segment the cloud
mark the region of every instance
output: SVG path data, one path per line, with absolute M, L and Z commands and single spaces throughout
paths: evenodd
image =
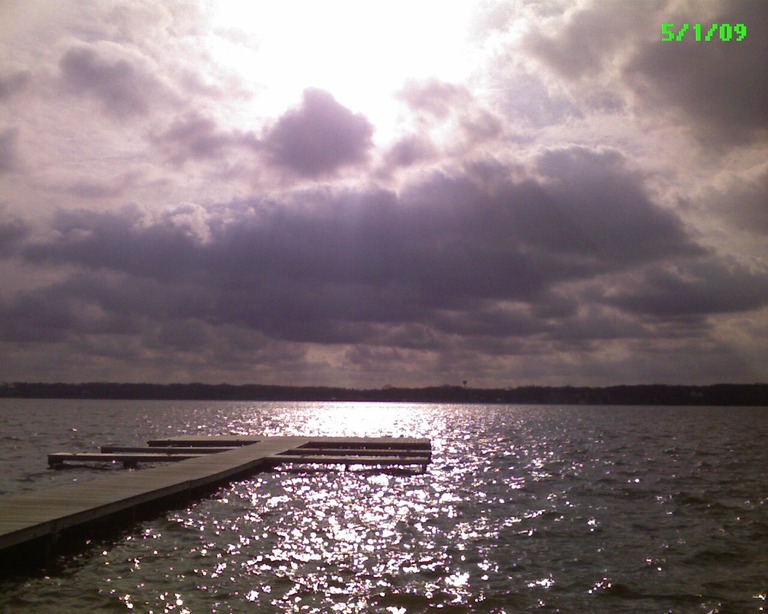
M 73 308 L 70 301 L 61 301 L 55 288 L 44 288 L 23 293 L 13 298 L 0 301 L 0 333 L 4 341 L 15 342 L 54 342 L 64 340 L 72 331 L 76 312 Z
M 680 116 L 685 117 L 705 144 L 716 148 L 746 144 L 765 139 L 768 134 L 765 110 L 768 106 L 768 81 L 755 76 L 768 74 L 768 38 L 755 33 L 765 32 L 768 27 L 768 13 L 760 2 L 741 0 L 717 5 L 717 10 L 709 21 L 715 24 L 747 24 L 748 33 L 744 40 L 697 42 L 689 40 L 679 43 L 646 42 L 639 47 L 625 72 L 636 90 L 654 107 L 662 106 L 674 109 Z M 678 23 L 685 22 L 682 16 Z
M 363 163 L 366 159 L 368 150 L 372 142 L 373 127 L 364 116 L 352 112 L 338 103 L 329 92 L 315 89 L 306 89 L 301 106 L 287 112 L 267 131 L 264 142 L 273 162 L 302 176 L 311 177 L 332 173 L 346 165 Z
M 768 273 L 751 271 L 742 265 L 735 264 L 728 266 L 722 261 L 707 260 L 702 262 L 682 263 L 675 266 L 657 265 L 647 270 L 638 284 L 605 298 L 608 303 L 630 312 L 662 318 L 672 318 L 743 312 L 768 306 Z
M 18 135 L 18 128 L 6 128 L 0 132 L 0 174 L 8 173 L 16 169 L 18 165 L 17 145 Z
M 453 32 L 476 25 L 456 46 L 466 63 L 430 48 L 430 32 L 411 30 L 427 55 L 390 56 L 363 22 L 355 24 L 353 45 L 329 46 L 281 71 L 279 49 L 305 49 L 295 27 L 275 32 L 274 11 L 246 21 L 221 3 L 114 1 L 77 12 L 54 3 L 31 13 L 13 4 L 1 48 L 13 61 L 0 75 L 0 279 L 0 330 L 5 378 L 251 381 L 369 385 L 462 381 L 499 386 L 524 381 L 553 384 L 677 380 L 677 376 L 698 382 L 766 374 L 762 349 L 768 336 L 764 240 L 768 227 L 765 123 L 768 20 L 760 2 L 565 0 L 496 2 L 445 17 Z M 661 22 L 746 23 L 750 32 L 744 41 L 661 43 Z
M 27 85 L 31 78 L 31 73 L 28 71 L 18 71 L 6 76 L 0 75 L 0 101 L 4 101 L 23 89 Z
M 147 224 L 140 210 L 134 206 L 125 206 L 117 210 L 98 213 L 86 209 L 74 210 L 63 210 L 56 213 L 52 226 L 59 240 L 48 243 L 32 244 L 26 248 L 26 257 L 33 262 L 71 262 L 90 268 L 124 271 L 136 275 L 172 279 L 176 273 L 193 264 L 189 259 L 194 257 L 194 239 L 191 233 L 166 219 L 154 224 Z
M 739 182 L 726 202 L 726 215 L 732 219 L 737 226 L 760 234 L 768 235 L 768 184 L 768 170 L 752 181 Z
M 101 102 L 106 113 L 116 119 L 127 119 L 132 117 L 146 115 L 149 111 L 154 98 L 162 93 L 162 87 L 156 79 L 143 71 L 134 64 L 125 59 L 110 59 L 104 57 L 92 48 L 78 47 L 69 50 L 61 59 L 59 64 L 65 84 L 76 94 L 92 96 Z
M 402 141 L 397 145 L 402 148 L 426 142 L 428 130 L 444 131 L 446 127 L 453 128 L 456 133 L 454 137 L 465 152 L 481 142 L 494 139 L 503 133 L 503 124 L 495 114 L 482 107 L 466 87 L 433 79 L 423 81 L 409 80 L 402 89 L 395 94 L 395 98 L 404 101 L 416 119 L 416 128 L 418 136 Z M 441 140 L 446 137 L 443 133 Z
M 527 35 L 525 41 L 526 48 L 558 73 L 560 77 L 569 80 L 580 80 L 598 75 L 616 55 L 626 51 L 634 33 L 641 29 L 660 3 L 619 3 L 611 0 L 586 3 L 563 19 L 561 13 L 556 20 L 540 20 Z M 616 10 L 619 5 L 622 10 Z
M 259 141 L 252 133 L 232 132 L 226 132 L 219 128 L 214 120 L 197 114 L 191 114 L 181 119 L 176 120 L 167 131 L 151 137 L 152 142 L 160 147 L 174 164 L 180 164 L 191 159 L 203 160 L 208 159 L 220 159 L 233 147 L 243 147 L 255 150 L 260 147 Z
M 387 166 L 391 168 L 402 167 L 407 167 L 434 157 L 436 153 L 433 144 L 423 137 L 411 135 L 399 140 L 390 147 L 386 152 L 384 157 Z
M 442 82 L 435 79 L 424 81 L 409 81 L 396 96 L 406 102 L 411 109 L 417 111 L 425 113 L 439 119 L 446 119 L 453 109 L 461 109 L 472 100 L 471 94 L 465 87 L 449 83 Z
M 15 360 L 4 369 L 4 374 L 14 380 L 19 368 L 37 378 L 69 379 L 68 365 L 76 362 L 79 376 L 86 380 L 101 381 L 114 379 L 113 366 L 121 363 L 120 377 L 122 381 L 198 381 L 202 378 L 231 381 L 235 372 L 242 372 L 244 381 L 281 378 L 290 368 L 300 377 L 310 368 L 303 349 L 289 342 L 277 343 L 258 332 L 226 323 L 213 323 L 190 317 L 185 306 L 195 299 L 194 288 L 184 292 L 179 288 L 152 281 L 116 275 L 102 271 L 69 276 L 65 281 L 24 293 L 9 300 L 0 300 L 0 333 L 5 349 L 12 353 Z
M 30 230 L 27 224 L 18 218 L 13 218 L 5 220 L 0 220 L 0 257 L 6 257 L 15 253 L 24 240 L 29 236 Z
M 539 157 L 537 169 L 546 178 L 549 197 L 541 207 L 538 203 L 528 208 L 525 223 L 530 236 L 539 237 L 548 250 L 598 257 L 607 262 L 624 265 L 675 256 L 703 255 L 704 251 L 688 240 L 681 220 L 673 213 L 658 206 L 651 201 L 639 177 L 627 169 L 626 160 L 618 151 L 608 148 L 591 149 L 579 146 L 549 149 Z
M 542 74 L 533 73 L 523 67 L 500 60 L 492 73 L 492 88 L 502 114 L 506 117 L 508 122 L 525 127 L 529 126 L 538 129 L 548 126 L 562 125 L 574 119 L 583 119 L 585 115 L 577 103 L 568 96 L 564 88 L 560 87 L 553 88 L 548 86 Z
M 555 73 L 560 84 L 567 84 L 572 95 L 593 109 L 621 107 L 634 96 L 637 100 L 636 109 L 648 115 L 672 111 L 688 125 L 705 146 L 723 149 L 764 140 L 768 133 L 765 120 L 765 110 L 768 106 L 768 83 L 754 76 L 768 73 L 768 38 L 752 34 L 765 31 L 768 26 L 768 15 L 761 3 L 750 0 L 736 0 L 731 2 L 701 4 L 693 2 L 645 2 L 641 3 L 587 2 L 568 16 L 542 21 L 542 25 L 533 27 L 525 39 L 526 47 L 538 60 Z M 696 21 L 707 30 L 710 24 L 747 24 L 748 34 L 742 41 L 720 41 L 718 32 L 714 41 L 694 41 L 693 26 Z M 661 23 L 674 23 L 676 32 L 687 21 L 692 26 L 682 42 L 661 42 Z
M 757 172 L 733 175 L 728 179 L 722 187 L 714 188 L 705 191 L 701 201 L 708 211 L 714 212 L 725 220 L 731 228 L 736 228 L 747 233 L 760 236 L 768 234 L 768 177 L 768 167 L 763 166 L 762 170 L 758 167 Z
M 470 143 L 479 143 L 493 139 L 501 135 L 503 131 L 503 127 L 501 121 L 494 115 L 486 111 L 479 111 L 473 114 L 470 114 L 462 120 L 462 127 Z
M 575 316 L 577 304 L 556 292 L 560 283 L 576 283 L 671 257 L 693 257 L 705 253 L 687 238 L 678 219 L 650 201 L 638 177 L 624 169 L 624 160 L 615 152 L 595 152 L 578 149 L 550 151 L 541 157 L 538 167 L 545 179 L 520 181 L 437 173 L 407 186 L 398 194 L 383 190 L 309 190 L 295 193 L 281 202 L 240 204 L 205 209 L 186 207 L 149 219 L 133 206 L 110 212 L 60 211 L 54 221 L 55 239 L 28 243 L 22 251 L 28 262 L 40 265 L 67 263 L 90 271 L 124 276 L 121 293 L 136 281 L 135 296 L 148 296 L 144 284 L 157 284 L 147 304 L 123 298 L 133 311 L 159 321 L 168 316 L 241 326 L 284 340 L 328 344 L 365 342 L 398 338 L 387 326 L 425 325 L 440 334 L 527 335 L 546 331 L 549 318 Z M 498 302 L 521 303 L 526 309 L 494 306 Z M 113 311 L 114 305 L 99 297 L 100 310 Z
M 101 200 L 118 196 L 135 183 L 138 177 L 137 173 L 131 172 L 118 177 L 112 178 L 102 181 L 92 181 L 85 179 L 80 179 L 72 183 L 65 191 L 81 199 L 96 199 Z

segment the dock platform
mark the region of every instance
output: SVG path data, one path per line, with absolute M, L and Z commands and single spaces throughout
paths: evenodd
M 134 471 L 116 472 L 107 478 L 63 485 L 0 500 L 0 553 L 34 542 L 47 550 L 55 544 L 58 536 L 65 532 L 86 530 L 92 525 L 109 522 L 109 518 L 126 513 L 135 515 L 136 510 L 148 506 L 163 505 L 259 469 L 284 463 L 362 465 L 420 465 L 423 469 L 431 460 L 431 445 L 428 439 L 398 438 L 252 437 L 224 436 L 220 437 L 178 437 L 150 441 L 148 448 L 129 448 L 118 446 L 104 446 L 99 453 L 58 453 L 49 455 L 50 466 L 61 466 L 71 462 L 122 462 L 127 465 L 162 462 L 164 465 Z

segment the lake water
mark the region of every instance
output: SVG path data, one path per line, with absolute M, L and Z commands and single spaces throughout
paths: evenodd
M 45 454 L 55 451 L 92 451 L 102 444 L 142 445 L 149 438 L 185 434 L 237 434 L 358 436 L 401 435 L 431 438 L 434 460 L 426 472 L 282 468 L 225 486 L 212 496 L 145 521 L 126 534 L 65 559 L 49 574 L 0 581 L 0 612 L 390 612 L 763 612 L 768 607 L 768 408 L 423 405 L 364 403 L 259 403 L 24 400 L 0 400 L 0 497 L 70 481 L 102 478 L 122 468 L 48 470 Z

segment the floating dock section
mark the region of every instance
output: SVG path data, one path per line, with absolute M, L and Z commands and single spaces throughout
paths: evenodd
M 135 471 L 115 472 L 111 477 L 64 485 L 0 500 L 0 560 L 12 549 L 30 545 L 45 553 L 51 550 L 60 535 L 77 531 L 82 532 L 126 514 L 133 518 L 142 509 L 172 504 L 213 486 L 253 472 L 258 469 L 285 463 L 396 466 L 418 465 L 423 470 L 431 460 L 431 443 L 426 439 L 380 437 L 376 438 L 195 436 L 153 440 L 144 448 L 104 446 L 96 453 L 57 453 L 48 455 L 49 466 L 60 467 L 73 463 L 96 462 L 122 463 L 131 467 L 146 463 L 163 463 L 163 465 Z
M 286 463 L 321 464 L 401 466 L 414 464 L 425 468 L 431 459 L 431 448 L 429 440 L 408 438 L 312 437 L 288 450 L 264 456 L 264 463 L 272 465 Z M 257 445 L 269 441 L 277 442 L 288 439 L 283 437 L 257 438 L 234 436 L 207 437 L 202 436 L 150 440 L 147 447 L 129 447 L 109 445 L 102 446 L 99 452 L 87 453 L 53 453 L 48 455 L 49 467 L 60 467 L 71 463 L 102 462 L 122 462 L 125 466 L 134 467 L 141 463 L 176 462 L 236 449 L 244 446 Z

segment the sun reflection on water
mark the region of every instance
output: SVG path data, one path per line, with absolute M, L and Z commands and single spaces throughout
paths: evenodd
M 299 403 L 272 407 L 282 416 L 278 422 L 264 408 L 232 417 L 231 432 L 331 436 L 395 436 L 428 437 L 432 442 L 435 460 L 425 474 L 396 470 L 278 469 L 229 486 L 212 499 L 174 516 L 174 521 L 188 533 L 187 559 L 193 562 L 194 589 L 216 601 L 222 594 L 235 594 L 255 608 L 270 611 L 348 612 L 371 611 L 418 611 L 435 608 L 476 608 L 493 594 L 498 604 L 508 599 L 510 576 L 524 573 L 527 590 L 538 593 L 555 585 L 554 576 L 522 571 L 531 563 L 518 541 L 536 539 L 563 515 L 550 509 L 562 505 L 561 496 L 550 491 L 536 501 L 529 498 L 539 484 L 546 484 L 565 466 L 551 440 L 544 436 L 533 441 L 511 440 L 509 424 L 502 429 L 505 437 L 492 430 L 478 431 L 473 420 L 473 412 L 465 408 L 373 403 L 322 403 L 319 408 Z M 514 412 L 503 417 L 514 420 Z
M 620 410 L 491 407 L 329 403 L 325 404 L 245 403 L 211 408 L 204 432 L 361 436 L 400 435 L 431 438 L 434 456 L 425 474 L 399 470 L 282 467 L 224 487 L 214 495 L 150 521 L 115 545 L 96 547 L 90 561 L 83 557 L 82 569 L 37 583 L 20 597 L 28 611 L 67 611 L 87 597 L 91 611 L 224 612 L 259 611 L 271 612 L 576 611 L 609 611 L 614 604 L 628 611 L 713 611 L 722 600 L 703 595 L 715 585 L 719 594 L 748 595 L 748 602 L 729 601 L 735 612 L 765 605 L 763 549 L 768 527 L 765 522 L 764 464 L 744 460 L 712 469 L 718 458 L 710 453 L 702 466 L 700 450 L 660 419 L 627 432 Z M 186 409 L 176 422 L 196 433 L 206 411 L 195 408 L 194 421 Z M 739 459 L 765 458 L 764 447 L 745 444 Z M 743 559 L 756 579 L 745 584 Z M 731 455 L 732 437 L 718 448 Z M 673 454 L 669 452 L 671 436 L 677 437 Z
M 192 549 L 199 559 L 195 572 L 201 580 L 236 575 L 248 602 L 267 608 L 316 611 L 362 611 L 373 607 L 389 611 L 425 603 L 466 604 L 474 581 L 487 582 L 498 568 L 478 553 L 477 542 L 490 539 L 496 532 L 489 521 L 456 523 L 465 500 L 450 482 L 411 472 L 370 470 L 347 472 L 332 470 L 280 470 L 229 486 L 219 497 L 219 506 L 227 511 L 222 514 L 211 501 L 200 504 L 197 514 L 178 514 L 177 522 L 203 536 L 214 532 L 219 538 Z M 304 434 L 350 436 L 403 434 L 440 439 L 445 436 L 440 413 L 432 406 L 426 408 L 376 403 L 354 404 L 325 404 L 323 410 L 295 416 Z M 469 484 L 463 491 L 466 497 L 478 497 Z M 465 570 L 468 557 L 476 561 L 472 572 Z M 210 584 L 200 581 L 198 590 L 211 590 Z M 467 471 L 456 465 L 457 478 Z
M 442 432 L 439 406 L 396 403 L 366 402 L 324 402 L 311 405 L 300 403 L 281 405 L 281 411 L 289 411 L 291 425 L 287 431 L 284 419 L 279 425 L 271 425 L 269 420 L 264 417 L 262 412 L 258 412 L 251 416 L 251 434 L 261 431 L 266 435 L 294 435 L 317 436 L 389 436 L 430 437 Z

